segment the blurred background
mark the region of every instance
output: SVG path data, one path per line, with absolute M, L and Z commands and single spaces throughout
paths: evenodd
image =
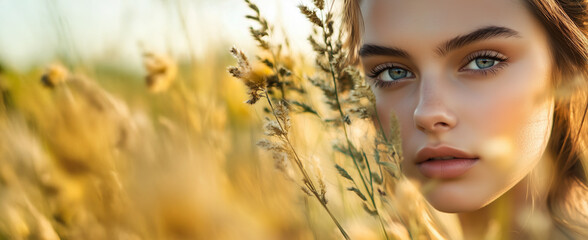
M 247 28 L 253 23 L 243 17 L 251 12 L 245 2 L 237 0 L 147 0 L 130 1 L 110 0 L 99 1 L 85 0 L 76 1 L 66 0 L 18 0 L 18 1 L 0 1 L 0 59 L 6 67 L 24 70 L 49 63 L 57 59 L 85 63 L 107 62 L 125 69 L 142 70 L 141 57 L 142 51 L 147 50 L 160 53 L 166 53 L 180 59 L 188 59 L 192 56 L 199 61 L 206 61 L 211 56 L 228 56 L 228 48 L 235 45 L 247 51 L 253 50 L 255 46 Z M 263 11 L 265 17 L 276 26 L 283 29 L 291 40 L 292 48 L 298 51 L 310 52 L 306 39 L 310 31 L 310 25 L 295 7 L 306 1 L 288 1 L 258 0 L 257 4 Z
M 295 169 L 284 172 L 277 170 L 271 154 L 257 147 L 256 143 L 263 138 L 264 106 L 244 104 L 248 98 L 246 85 L 227 74 L 227 68 L 238 63 L 228 52 L 233 45 L 243 50 L 249 59 L 255 59 L 259 51 L 248 30 L 254 22 L 244 16 L 253 12 L 241 0 L 1 0 L 0 5 L 0 198 L 0 239 L 341 239 L 342 235 L 319 202 L 301 191 L 300 180 L 288 177 Z M 328 207 L 353 239 L 383 239 L 382 224 L 362 208 L 360 199 L 345 189 L 350 184 L 337 175 L 334 164 L 346 165 L 344 157 L 332 151 L 336 133 L 326 130 L 320 119 L 304 116 L 292 118 L 291 140 L 317 180 L 325 182 Z M 279 42 L 287 38 L 293 69 L 299 77 L 311 76 L 315 71 L 312 48 L 307 40 L 312 26 L 297 8 L 298 4 L 312 4 L 308 1 L 255 0 L 261 12 L 275 28 L 272 38 Z M 364 136 L 366 126 L 353 130 L 351 135 Z M 309 102 L 322 103 L 320 92 Z

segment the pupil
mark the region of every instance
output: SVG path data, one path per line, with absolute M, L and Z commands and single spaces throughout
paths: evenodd
M 476 59 L 476 64 L 478 68 L 482 69 L 490 67 L 494 65 L 494 60 L 492 59 L 480 58 L 482 59 Z

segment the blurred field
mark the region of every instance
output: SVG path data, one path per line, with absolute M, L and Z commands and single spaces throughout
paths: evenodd
M 247 91 L 242 83 L 227 73 L 227 66 L 236 64 L 228 51 L 230 45 L 217 45 L 205 55 L 172 57 L 161 51 L 147 57 L 135 56 L 130 59 L 168 59 L 163 62 L 152 62 L 138 71 L 110 60 L 82 60 L 67 54 L 70 49 L 65 42 L 66 52 L 53 60 L 29 67 L 12 68 L 15 64 L 6 55 L 2 57 L 0 77 L 0 135 L 3 139 L 0 147 L 0 239 L 340 239 L 338 231 L 315 199 L 308 197 L 281 172 L 275 169 L 271 155 L 254 145 L 263 137 L 262 121 L 263 107 L 244 104 Z M 333 166 L 332 133 L 321 130 L 324 126 L 316 119 L 302 116 L 293 120 L 293 133 L 298 150 L 307 158 L 330 159 L 316 162 L 314 167 L 322 169 L 327 184 L 329 205 L 355 239 L 374 239 L 379 237 L 377 220 L 363 212 L 360 205 L 353 207 L 354 198 L 346 192 Z M 150 75 L 153 81 L 169 81 L 169 86 L 158 87 L 145 83 Z M 162 74 L 156 70 L 163 64 L 166 72 Z M 307 70 L 312 71 L 312 66 L 298 66 Z M 64 33 L 59 39 L 68 38 Z
M 255 109 L 243 103 L 246 91 L 240 83 L 226 74 L 225 66 L 232 64 L 226 57 L 204 63 L 180 64 L 179 76 L 165 92 L 149 93 L 142 76 L 94 66 L 91 74 L 84 71 L 64 73 L 65 82 L 53 87 L 44 86 L 41 80 L 45 70 L 41 68 L 24 73 L 4 69 L 1 76 L 2 98 L 1 130 L 3 139 L 1 149 L 1 181 L 3 190 L 0 196 L 1 211 L 0 232 L 3 239 L 111 239 L 291 239 L 307 238 L 313 234 L 306 224 L 306 218 L 312 218 L 319 226 L 322 218 L 306 208 L 307 201 L 274 169 L 270 159 L 254 145 L 261 134 L 261 126 Z M 332 235 L 331 231 L 321 231 L 321 234 Z

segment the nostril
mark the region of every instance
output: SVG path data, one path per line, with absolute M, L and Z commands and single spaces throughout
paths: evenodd
M 449 124 L 448 124 L 444 122 L 439 122 L 434 125 L 436 127 L 449 127 Z
M 431 123 L 427 125 L 428 124 L 417 124 L 417 129 L 419 129 L 421 131 L 431 133 L 437 132 L 441 132 L 449 129 L 452 128 L 452 125 L 446 122 L 440 121 L 439 122 Z

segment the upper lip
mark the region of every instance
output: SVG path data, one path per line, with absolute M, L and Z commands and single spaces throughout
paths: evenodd
M 417 152 L 416 163 L 417 164 L 421 163 L 428 160 L 432 158 L 441 157 L 454 157 L 460 159 L 475 159 L 480 158 L 475 155 L 456 148 L 451 147 L 444 145 L 440 145 L 435 147 L 425 147 Z

